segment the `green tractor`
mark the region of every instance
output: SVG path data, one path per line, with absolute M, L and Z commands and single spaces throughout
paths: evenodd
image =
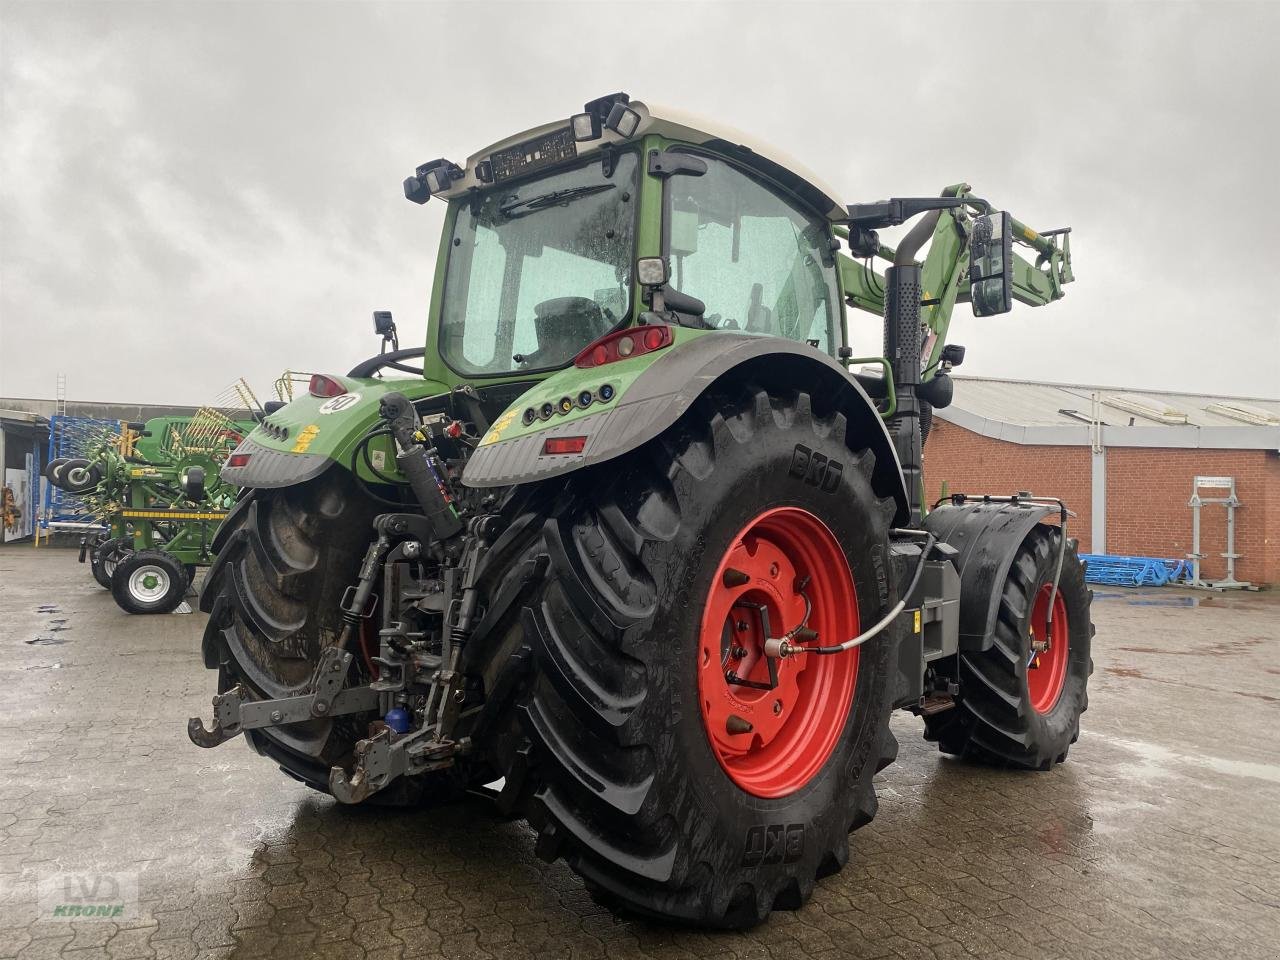
M 873 776 L 896 757 L 890 710 L 912 710 L 942 751 L 1002 766 L 1048 771 L 1077 739 L 1090 668 L 1090 597 L 1062 502 L 1029 496 L 952 496 L 926 510 L 921 475 L 924 423 L 949 400 L 963 349 L 945 342 L 954 305 L 968 301 L 979 317 L 1058 300 L 1071 276 L 1067 230 L 1036 233 L 957 184 L 937 196 L 846 206 L 814 176 L 737 133 L 616 94 L 587 103 L 581 113 L 510 137 L 459 163 L 431 161 L 404 182 L 408 200 L 447 203 L 425 349 L 400 349 L 390 315 L 374 314 L 384 351 L 342 376 L 314 375 L 307 393 L 266 418 L 230 457 L 223 475 L 245 490 L 215 538 L 217 557 L 202 594 L 204 663 L 219 674 L 211 724 L 189 720 L 192 742 L 209 748 L 241 734 L 289 775 L 346 803 L 421 804 L 477 792 L 536 830 L 539 855 L 564 858 L 598 900 L 624 912 L 736 929 L 800 904 L 850 857 L 849 834 L 876 814 Z M 884 316 L 884 357 L 854 359 L 845 339 L 845 305 Z M 877 230 L 915 221 L 896 250 L 881 243 Z
M 53 485 L 84 498 L 102 520 L 106 531 L 81 539 L 80 562 L 88 560 L 94 578 L 127 613 L 168 613 L 179 607 L 192 584 L 197 567 L 210 564 L 213 534 L 235 499 L 236 489 L 220 478 L 219 467 L 234 447 L 253 429 L 255 421 L 234 420 L 214 408 L 202 408 L 194 416 L 152 418 L 144 423 L 121 423 L 119 432 L 105 437 L 87 457 L 50 460 L 44 475 Z

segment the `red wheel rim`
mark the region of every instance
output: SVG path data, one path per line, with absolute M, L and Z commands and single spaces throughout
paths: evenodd
M 1052 626 L 1048 648 L 1036 654 L 1031 660 L 1027 670 L 1027 680 L 1031 706 L 1037 713 L 1046 714 L 1052 711 L 1061 696 L 1067 671 L 1069 644 L 1069 624 L 1063 597 L 1060 590 L 1054 599 Z M 1046 621 L 1053 585 L 1046 582 L 1038 591 L 1032 612 L 1030 632 L 1034 643 L 1044 643 L 1046 636 Z
M 807 626 L 818 633 L 819 643 L 834 644 L 857 635 L 859 623 L 856 595 L 848 562 L 834 535 L 819 518 L 802 509 L 786 507 L 766 510 L 745 526 L 730 542 L 716 570 L 704 608 L 697 651 L 700 706 L 708 740 L 722 768 L 738 787 L 758 797 L 777 798 L 798 791 L 822 769 L 840 739 L 853 701 L 860 651 L 824 656 L 804 654 L 777 661 L 777 687 L 767 690 L 729 682 L 726 674 L 754 683 L 769 684 L 769 661 L 764 655 L 762 606 L 772 635 L 778 637 L 802 623 L 806 594 L 812 605 Z

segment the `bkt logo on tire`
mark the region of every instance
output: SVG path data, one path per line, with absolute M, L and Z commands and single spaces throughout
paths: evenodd
M 792 462 L 789 471 L 790 476 L 801 478 L 806 483 L 828 493 L 834 492 L 839 485 L 843 469 L 842 463 L 814 451 L 802 444 L 797 444 L 794 449 Z
M 772 824 L 753 826 L 747 830 L 742 866 L 747 867 L 795 862 L 802 856 L 804 843 L 804 824 Z
M 319 414 L 329 414 L 347 409 L 360 402 L 361 394 L 357 392 L 352 392 L 339 395 L 328 400 L 319 407 Z

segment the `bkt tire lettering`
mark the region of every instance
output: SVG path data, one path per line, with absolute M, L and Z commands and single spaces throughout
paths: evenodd
M 742 865 L 748 867 L 796 862 L 803 855 L 804 839 L 804 824 L 772 824 L 753 826 L 747 830 Z
M 843 465 L 840 461 L 831 459 L 820 453 L 816 453 L 803 444 L 796 444 L 789 472 L 791 476 L 800 478 L 806 483 L 828 493 L 834 492 L 839 485 L 843 470 Z

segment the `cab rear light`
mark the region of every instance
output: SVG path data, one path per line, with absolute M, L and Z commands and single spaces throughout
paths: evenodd
M 544 439 L 542 455 L 563 455 L 580 454 L 585 446 L 586 436 L 571 436 L 569 437 L 551 437 Z
M 231 468 L 235 468 L 247 466 L 252 455 L 248 453 L 232 453 L 228 458 L 225 465 Z
M 330 398 L 342 395 L 347 392 L 345 386 L 335 378 L 327 375 L 313 374 L 310 379 L 307 391 L 313 396 L 319 398 Z
M 669 346 L 674 342 L 673 332 L 670 326 L 663 324 L 648 324 L 610 333 L 590 344 L 574 358 L 575 367 L 586 369 L 653 352 Z

